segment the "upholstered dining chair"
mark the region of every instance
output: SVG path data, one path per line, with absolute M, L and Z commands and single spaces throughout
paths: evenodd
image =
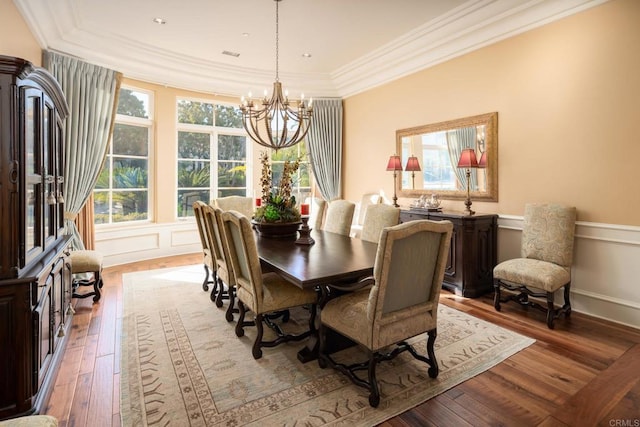
M 326 214 L 322 229 L 326 231 L 349 236 L 352 221 L 355 209 L 355 203 L 341 199 L 329 201 Z
M 195 219 L 203 251 L 203 264 L 205 272 L 205 278 L 203 282 L 202 287 L 205 292 L 209 290 L 209 284 L 214 285 L 211 293 L 212 299 L 216 292 L 217 280 L 217 267 L 214 261 L 213 249 L 213 243 L 208 232 L 204 214 L 204 211 L 208 205 L 202 201 L 197 201 L 192 204 Z
M 204 208 L 204 215 L 206 224 L 213 243 L 213 255 L 217 270 L 217 294 L 212 294 L 212 299 L 218 308 L 223 306 L 223 300 L 228 299 L 229 303 L 225 316 L 227 321 L 233 322 L 235 286 L 235 278 L 229 256 L 229 252 L 223 225 L 222 220 L 222 215 L 223 211 L 216 207 L 208 206 Z
M 345 374 L 357 385 L 369 389 L 369 402 L 372 407 L 377 407 L 380 401 L 380 391 L 376 376 L 376 366 L 378 362 L 392 359 L 402 352 L 408 351 L 417 359 L 429 365 L 428 373 L 431 378 L 437 377 L 439 369 L 434 350 L 434 344 L 437 333 L 437 309 L 453 227 L 450 221 L 417 220 L 382 229 L 374 265 L 373 286 L 329 300 L 322 309 L 320 316 L 321 324 L 319 332 L 319 365 L 322 369 L 328 365 Z M 347 365 L 338 362 L 327 351 L 327 328 L 334 330 L 364 347 L 368 356 L 368 361 Z M 406 340 L 424 332 L 428 333 L 426 357 L 418 353 Z M 356 374 L 362 369 L 369 373 L 365 380 Z M 394 345 L 393 350 L 386 348 Z
M 360 239 L 368 241 L 378 243 L 381 233 L 383 228 L 391 226 L 397 225 L 399 221 L 400 209 L 391 205 L 379 204 L 373 204 L 368 206 L 365 215 Z
M 361 238 L 362 230 L 367 209 L 369 206 L 378 204 L 382 202 L 382 199 L 379 193 L 370 192 L 363 194 L 360 201 L 356 206 L 353 221 L 351 227 L 350 233 L 352 237 L 356 237 Z
M 555 320 L 564 313 L 567 318 L 571 312 L 570 296 L 571 270 L 573 255 L 576 214 L 576 208 L 555 204 L 527 204 L 525 208 L 520 257 L 502 262 L 494 268 L 494 306 L 497 311 L 501 311 L 501 303 L 514 300 L 524 306 L 531 306 L 546 312 L 547 327 L 553 330 Z M 560 308 L 555 308 L 554 293 L 564 287 L 564 305 Z M 546 307 L 533 301 L 529 297 L 546 299 Z M 503 288 L 511 292 L 503 297 L 501 290 Z
M 257 329 L 257 334 L 252 349 L 252 354 L 255 359 L 262 358 L 262 347 L 273 347 L 284 342 L 301 340 L 309 336 L 315 329 L 316 304 L 317 296 L 313 289 L 301 289 L 288 282 L 280 276 L 272 272 L 262 273 L 254 233 L 248 219 L 234 210 L 222 214 L 224 229 L 226 234 L 231 262 L 235 276 L 236 294 L 239 316 L 235 331 L 238 337 L 244 336 L 244 327 L 255 325 Z M 272 322 L 270 316 L 297 306 L 310 305 L 309 330 L 296 335 L 284 333 L 279 326 Z M 277 333 L 278 337 L 271 341 L 263 341 L 264 322 Z M 247 309 L 255 313 L 255 322 L 245 321 Z
M 237 211 L 241 213 L 251 220 L 254 214 L 254 202 L 253 198 L 234 195 L 214 199 L 212 205 L 217 207 L 224 211 L 228 211 L 233 210 Z
M 309 226 L 313 229 L 321 230 L 326 210 L 327 203 L 323 198 L 314 197 L 309 200 L 311 205 L 311 208 L 309 222 Z

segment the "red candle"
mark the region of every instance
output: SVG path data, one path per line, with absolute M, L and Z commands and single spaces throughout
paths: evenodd
M 309 215 L 309 204 L 301 204 L 300 207 L 300 211 L 301 215 Z
M 256 198 L 255 203 L 256 207 L 260 207 L 261 205 L 261 198 Z

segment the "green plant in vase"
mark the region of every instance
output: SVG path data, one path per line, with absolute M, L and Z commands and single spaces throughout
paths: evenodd
M 256 209 L 254 216 L 254 221 L 258 223 L 296 223 L 300 222 L 300 213 L 296 205 L 296 199 L 292 194 L 292 175 L 299 169 L 299 159 L 293 162 L 287 161 L 284 164 L 284 168 L 281 179 L 277 186 L 272 186 L 272 181 L 271 166 L 269 156 L 267 152 L 261 152 L 261 159 L 262 166 L 261 177 L 261 187 L 262 191 L 261 200 L 261 206 Z

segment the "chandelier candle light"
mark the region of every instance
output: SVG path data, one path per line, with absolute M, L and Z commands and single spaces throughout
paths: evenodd
M 276 4 L 276 72 L 271 99 L 268 99 L 266 89 L 261 108 L 256 108 L 249 92 L 248 100 L 242 97 L 240 108 L 243 118 L 243 125 L 252 140 L 265 147 L 277 150 L 283 148 L 290 147 L 300 142 L 308 132 L 312 115 L 312 99 L 307 103 L 302 95 L 296 109 L 291 108 L 287 93 L 283 95 L 281 82 L 279 80 L 279 18 L 278 7 L 280 0 L 274 0 Z

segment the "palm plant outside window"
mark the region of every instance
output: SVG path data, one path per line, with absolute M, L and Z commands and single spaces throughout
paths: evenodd
M 213 198 L 234 195 L 246 196 L 248 191 L 247 182 L 247 137 L 242 125 L 242 117 L 239 109 L 233 106 L 183 99 L 179 99 L 177 106 L 178 117 L 177 204 L 177 217 L 193 216 L 192 205 L 195 200 L 209 201 Z
M 152 219 L 149 207 L 149 157 L 153 118 L 151 116 L 153 100 L 151 93 L 137 89 L 121 88 L 112 140 L 101 172 L 97 180 L 94 191 L 94 224 L 120 223 Z

